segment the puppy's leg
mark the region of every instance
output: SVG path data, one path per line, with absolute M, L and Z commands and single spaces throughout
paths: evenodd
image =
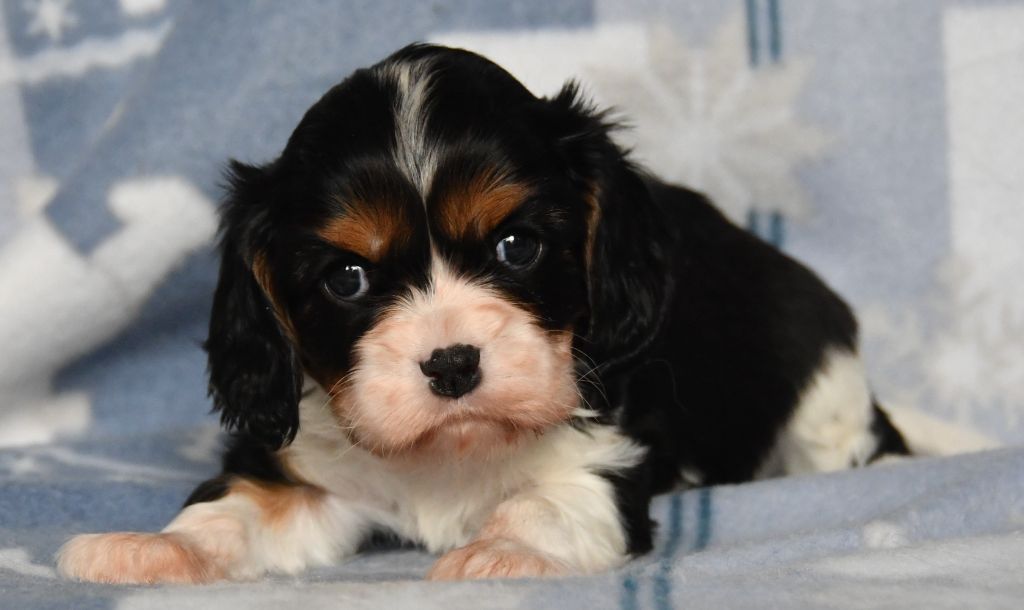
M 363 522 L 351 508 L 320 489 L 306 485 L 271 484 L 238 478 L 229 483 L 227 493 L 218 499 L 189 505 L 160 533 L 135 533 L 129 532 L 81 535 L 69 540 L 58 553 L 58 570 L 64 576 L 79 580 L 112 583 L 202 583 L 225 579 L 248 579 L 269 571 L 294 573 L 310 565 L 323 565 L 355 550 L 362 537 Z
M 475 539 L 469 544 L 446 553 L 435 564 L 427 576 L 430 580 L 537 577 L 598 572 L 620 565 L 627 560 L 627 541 L 611 485 L 602 477 L 589 473 L 579 473 L 571 481 L 543 484 L 508 500 L 499 505 Z
M 762 470 L 761 477 L 838 470 L 867 464 L 884 455 L 906 455 L 908 451 L 903 439 L 886 415 L 874 402 L 870 393 L 862 363 L 856 354 L 835 350 L 828 353 L 817 373 L 802 393 L 799 403 L 790 420 L 780 434 L 773 455 Z

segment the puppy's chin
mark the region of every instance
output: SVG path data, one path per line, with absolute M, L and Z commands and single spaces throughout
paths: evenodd
M 523 440 L 527 432 L 506 423 L 477 419 L 468 419 L 445 424 L 425 434 L 405 450 L 395 454 L 400 458 L 428 458 L 434 461 L 462 460 L 467 458 L 478 459 L 487 459 L 503 455 L 515 449 Z
M 418 416 L 407 417 L 399 426 L 396 420 L 391 420 L 392 426 L 380 427 L 378 422 L 363 421 L 362 425 L 343 416 L 362 410 L 341 404 L 341 396 L 333 404 L 334 413 L 340 415 L 351 441 L 356 445 L 379 457 L 395 461 L 426 460 L 432 463 L 467 460 L 486 460 L 507 455 L 531 440 L 543 435 L 547 430 L 568 420 L 574 412 L 568 397 L 549 396 L 559 406 L 539 409 L 533 401 L 526 401 L 522 404 L 509 404 L 490 409 L 478 406 L 468 406 L 466 402 L 452 404 L 433 398 L 425 398 L 417 409 L 409 409 L 410 405 L 397 408 L 392 413 L 418 411 Z

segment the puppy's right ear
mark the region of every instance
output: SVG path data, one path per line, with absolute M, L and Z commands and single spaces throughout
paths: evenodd
M 267 292 L 270 287 L 258 282 L 256 272 L 260 272 L 263 284 L 270 282 L 264 256 L 270 241 L 269 220 L 269 177 L 266 170 L 232 161 L 229 172 L 229 193 L 221 211 L 221 260 L 219 280 L 214 296 L 208 337 L 204 345 L 208 355 L 209 392 L 216 411 L 221 412 L 221 422 L 228 430 L 249 436 L 274 450 L 290 442 L 298 430 L 298 404 L 301 394 L 302 376 L 295 349 L 285 334 Z
M 591 206 L 588 223 L 588 277 L 589 315 L 579 343 L 589 358 L 597 362 L 596 372 L 603 375 L 633 362 L 656 337 L 667 315 L 674 279 L 670 271 L 670 260 L 674 235 L 664 209 L 652 197 L 641 170 L 630 161 L 626 152 L 612 140 L 611 134 L 618 125 L 608 120 L 607 114 L 584 99 L 575 83 L 569 81 L 556 96 L 545 101 L 547 129 L 556 134 L 556 147 L 566 162 L 570 179 Z

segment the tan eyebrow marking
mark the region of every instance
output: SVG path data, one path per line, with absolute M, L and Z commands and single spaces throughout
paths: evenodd
M 460 187 L 455 187 L 442 199 L 439 220 L 442 229 L 452 238 L 484 238 L 529 197 L 531 189 L 523 184 L 509 179 L 502 173 L 495 171 L 488 171 L 480 173 Z
M 410 229 L 401 208 L 367 204 L 358 202 L 347 204 L 348 211 L 345 215 L 334 218 L 316 232 L 319 236 L 335 246 L 355 253 L 372 262 L 379 262 L 387 251 L 394 245 L 406 241 L 409 237 Z

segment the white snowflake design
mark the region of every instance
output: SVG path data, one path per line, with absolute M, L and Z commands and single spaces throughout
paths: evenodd
M 32 15 L 27 30 L 29 34 L 45 35 L 53 42 L 59 42 L 66 30 L 71 28 L 78 24 L 78 18 L 70 9 L 71 0 L 27 0 L 23 5 L 24 9 Z
M 948 327 L 934 342 L 926 366 L 926 375 L 937 394 L 963 417 L 974 411 L 998 408 L 1005 428 L 1014 429 L 1020 425 L 1020 410 L 1024 404 L 1024 304 L 1003 288 L 1003 282 L 987 284 L 978 279 L 988 275 L 957 259 L 943 270 L 943 283 L 949 288 Z
M 901 308 L 890 305 L 869 307 L 861 314 L 866 352 L 873 379 L 878 382 L 880 395 L 896 403 L 919 407 L 951 417 L 960 423 L 980 425 L 997 436 L 1008 439 L 1019 433 L 1024 420 L 1021 416 L 1024 405 L 1024 303 L 1005 290 L 1003 282 L 979 279 L 987 276 L 961 258 L 954 258 L 943 265 L 937 277 L 939 292 L 919 311 L 906 304 Z
M 796 115 L 796 103 L 812 64 L 809 60 L 796 58 L 754 70 L 749 64 L 745 32 L 739 13 L 719 27 L 707 49 L 688 49 L 668 26 L 656 25 L 648 29 L 648 64 L 628 71 L 602 66 L 587 65 L 584 77 L 602 101 L 630 111 L 630 117 L 638 117 L 620 139 L 635 151 L 638 159 L 666 179 L 691 186 L 708 194 L 734 220 L 742 222 L 751 209 L 784 213 L 791 217 L 803 217 L 810 208 L 794 174 L 797 166 L 821 155 L 831 140 L 821 128 L 801 122 Z

